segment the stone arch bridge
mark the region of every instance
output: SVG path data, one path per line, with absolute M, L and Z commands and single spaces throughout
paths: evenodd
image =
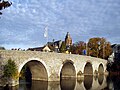
M 5 50 L 1 50 L 0 53 L 0 61 L 3 64 L 7 63 L 7 60 L 12 59 L 10 60 L 14 60 L 17 66 L 19 74 L 21 72 L 22 68 L 26 65 L 28 66 L 32 75 L 32 79 L 35 80 L 55 81 L 59 81 L 61 78 L 70 77 L 78 77 L 86 75 L 90 75 L 103 74 L 106 72 L 106 67 L 107 61 L 99 58 L 95 58 L 93 57 L 80 55 L 70 54 L 56 53 L 52 52 L 48 52 L 30 51 L 19 51 Z M 19 79 L 18 80 L 19 82 Z

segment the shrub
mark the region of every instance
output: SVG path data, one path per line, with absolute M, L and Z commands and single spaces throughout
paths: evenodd
M 10 59 L 9 59 L 7 63 L 4 67 L 4 76 L 8 78 L 16 78 L 18 73 L 17 71 L 17 67 L 15 63 L 15 62 Z

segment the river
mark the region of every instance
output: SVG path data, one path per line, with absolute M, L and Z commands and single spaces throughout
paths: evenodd
M 3 87 L 5 88 L 0 88 L 0 90 L 120 90 L 120 76 L 115 76 L 109 77 L 111 76 L 106 76 L 100 75 L 102 76 L 95 76 L 97 77 L 89 76 L 85 76 L 83 81 L 80 77 L 78 80 L 74 79 L 63 79 L 59 82 L 53 82 L 37 81 L 27 82 L 24 80 L 20 80 L 20 84 L 19 85 L 15 87 L 9 88 Z

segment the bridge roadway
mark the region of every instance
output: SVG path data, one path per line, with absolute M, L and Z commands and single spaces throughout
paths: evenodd
M 49 52 L 29 51 L 23 51 L 5 50 L 0 50 L 0 63 L 1 61 L 2 65 L 5 65 L 9 59 L 14 60 L 17 66 L 18 72 L 20 75 L 22 68 L 26 65 L 29 69 L 30 71 L 32 76 L 32 80 L 36 80 L 53 81 L 60 81 L 61 78 L 70 77 L 76 77 L 74 78 L 84 77 L 84 75 L 96 75 L 104 74 L 106 71 L 106 67 L 107 61 L 103 59 L 93 57 L 89 56 L 80 55 L 70 54 L 59 53 Z M 19 77 L 17 80 L 13 80 L 12 85 L 13 85 L 19 84 Z M 11 83 L 10 81 L 9 83 Z M 13 84 L 14 83 L 16 84 Z

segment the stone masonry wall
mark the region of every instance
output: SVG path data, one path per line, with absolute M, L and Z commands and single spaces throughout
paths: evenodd
M 99 65 L 103 63 L 104 69 L 105 72 L 106 68 L 107 61 L 99 58 L 95 58 L 93 57 L 80 55 L 70 54 L 57 53 L 51 52 L 47 52 L 31 51 L 21 51 L 5 50 L 0 50 L 0 63 L 3 65 L 5 65 L 8 59 L 9 61 L 10 57 L 13 61 L 14 60 L 18 68 L 19 73 L 20 72 L 23 66 L 28 62 L 32 60 L 36 60 L 41 62 L 45 67 L 47 71 L 48 75 L 48 80 L 51 81 L 58 81 L 60 78 L 60 72 L 62 68 L 64 62 L 68 61 L 72 61 L 74 64 L 74 66 L 76 70 L 76 76 L 79 71 L 81 71 L 83 74 L 84 68 L 87 62 L 90 62 L 92 64 L 93 70 L 93 71 L 98 70 Z

